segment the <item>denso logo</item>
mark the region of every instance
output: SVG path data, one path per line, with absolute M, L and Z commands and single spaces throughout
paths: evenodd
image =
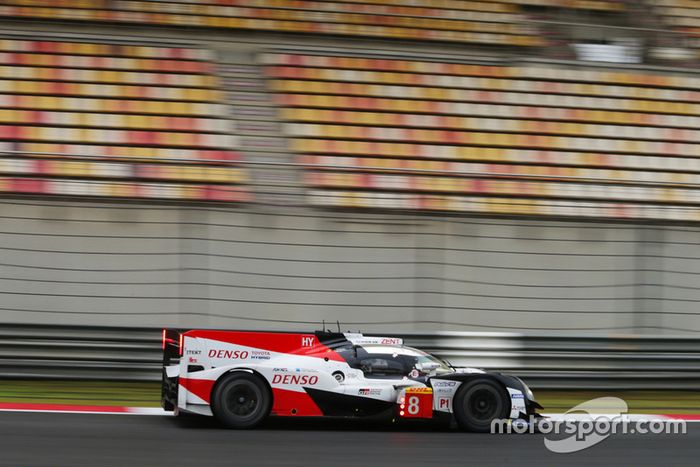
M 317 384 L 318 380 L 318 376 L 301 375 L 297 375 L 285 374 L 287 375 L 274 374 L 272 380 L 272 384 L 300 385 L 313 385 Z
M 230 350 L 219 350 L 213 349 L 208 351 L 208 357 L 213 358 L 239 359 L 247 359 L 249 354 L 248 351 Z

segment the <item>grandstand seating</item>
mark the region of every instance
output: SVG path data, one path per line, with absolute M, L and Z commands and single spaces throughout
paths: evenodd
M 238 184 L 245 182 L 245 173 L 234 165 L 239 155 L 231 149 L 236 143 L 228 133 L 227 120 L 220 118 L 225 112 L 209 52 L 203 49 L 118 44 L 0 39 L 0 151 L 6 155 L 0 160 L 0 191 L 35 193 L 233 201 L 247 199 L 246 192 Z
M 167 25 L 264 30 L 277 31 L 443 41 L 518 46 L 537 46 L 545 44 L 534 28 L 523 21 L 523 7 L 533 6 L 612 11 L 620 11 L 623 4 L 618 1 L 594 0 L 503 0 L 499 1 L 465 0 L 347 0 L 327 1 L 305 0 L 211 0 L 205 1 L 183 0 L 156 1 L 84 0 L 5 0 L 0 2 L 0 15 L 9 17 L 120 22 Z
M 676 31 L 686 34 L 692 38 L 691 45 L 696 48 L 700 47 L 700 41 L 696 38 L 700 37 L 700 2 L 689 0 L 658 0 L 653 3 L 655 10 L 663 19 L 667 26 Z
M 327 206 L 474 211 L 513 214 L 569 214 L 602 217 L 644 217 L 700 220 L 700 83 L 690 75 L 619 71 L 536 64 L 517 66 L 485 66 L 434 59 L 364 58 L 319 51 L 261 55 L 291 150 L 306 167 L 303 177 L 312 203 Z M 246 172 L 238 164 L 237 142 L 230 131 L 212 57 L 206 50 L 178 47 L 52 41 L 0 40 L 0 149 L 7 155 L 0 160 L 0 191 L 235 201 L 248 199 Z M 624 0 L 204 0 L 131 1 L 111 0 L 0 0 L 0 16 L 8 17 L 331 34 L 520 47 L 547 45 L 546 35 L 526 19 L 551 7 L 606 12 L 626 12 Z M 674 30 L 700 36 L 700 6 L 688 0 L 661 0 L 654 7 Z
M 310 167 L 305 175 L 315 203 L 327 205 L 526 213 L 583 213 L 604 217 L 657 217 L 661 203 L 697 204 L 700 200 L 700 135 L 700 83 L 694 77 L 538 67 L 504 67 L 421 61 L 290 54 L 267 54 L 263 57 L 286 122 L 286 133 L 293 138 L 293 148 Z M 697 216 L 697 211 L 679 207 L 666 210 L 674 216 Z

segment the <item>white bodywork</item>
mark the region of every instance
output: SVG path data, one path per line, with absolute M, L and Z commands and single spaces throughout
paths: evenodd
M 233 371 L 255 372 L 263 376 L 273 390 L 288 391 L 306 396 L 306 387 L 338 394 L 379 400 L 394 404 L 402 397 L 406 388 L 427 388 L 427 384 L 419 379 L 407 376 L 387 377 L 369 377 L 360 369 L 352 368 L 347 362 L 292 353 L 274 351 L 199 337 L 192 337 L 185 335 L 182 347 L 182 356 L 178 365 L 166 367 L 168 377 L 179 376 L 181 382 L 178 387 L 177 408 L 182 411 L 211 415 L 210 401 L 196 391 L 186 389 L 187 383 L 210 388 L 223 374 Z M 428 355 L 409 347 L 403 347 L 400 339 L 392 338 L 365 337 L 360 334 L 346 333 L 345 338 L 354 345 L 361 345 L 369 354 L 403 355 L 415 357 Z M 433 392 L 432 409 L 438 412 L 452 413 L 453 399 L 462 383 L 451 379 L 440 379 L 440 375 L 431 375 L 430 386 Z M 512 402 L 511 417 L 516 417 L 525 410 L 524 394 L 517 389 L 507 388 Z M 484 373 L 476 369 L 457 369 L 450 373 Z M 187 371 L 194 366 L 203 368 L 191 374 Z

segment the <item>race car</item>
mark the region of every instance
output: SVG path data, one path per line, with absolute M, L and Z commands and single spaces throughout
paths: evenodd
M 541 407 L 526 384 L 518 377 L 470 368 L 457 368 L 430 354 L 404 345 L 401 338 L 368 336 L 359 333 L 320 331 L 313 333 L 204 330 L 178 331 L 163 329 L 163 346 L 162 407 L 175 412 L 214 416 L 227 427 L 241 429 L 256 427 L 269 416 L 286 417 L 370 417 L 374 418 L 452 420 L 464 431 L 489 432 L 493 420 L 517 420 L 521 423 L 533 420 Z

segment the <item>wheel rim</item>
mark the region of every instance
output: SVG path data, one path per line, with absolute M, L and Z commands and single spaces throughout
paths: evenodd
M 500 406 L 498 396 L 494 391 L 489 388 L 480 388 L 475 390 L 467 400 L 468 412 L 473 418 L 479 421 L 489 421 L 498 416 L 498 412 L 500 411 Z
M 225 402 L 226 411 L 240 419 L 247 419 L 255 416 L 260 406 L 261 395 L 259 389 L 253 384 L 246 381 L 241 381 L 233 384 L 226 393 Z

